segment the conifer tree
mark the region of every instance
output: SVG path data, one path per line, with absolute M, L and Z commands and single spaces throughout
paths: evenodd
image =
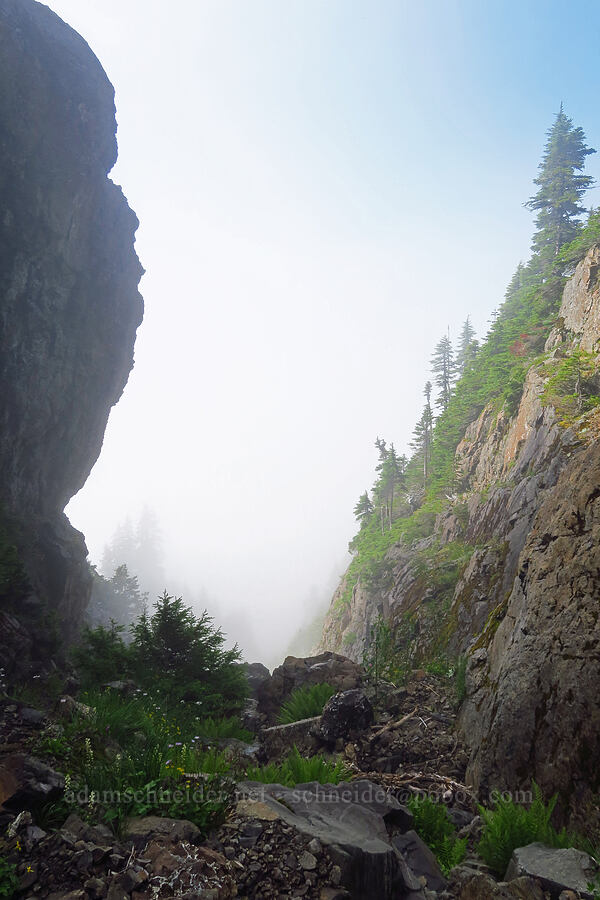
M 450 398 L 455 370 L 454 355 L 449 335 L 447 332 L 440 340 L 436 346 L 431 361 L 432 371 L 434 374 L 434 381 L 440 392 L 435 404 L 439 406 L 444 410 L 447 408 Z
M 584 192 L 593 185 L 593 177 L 582 174 L 585 164 L 585 157 L 596 151 L 586 146 L 584 132 L 580 127 L 574 128 L 571 119 L 564 114 L 562 103 L 553 125 L 547 133 L 547 141 L 543 157 L 539 167 L 540 173 L 534 182 L 539 188 L 536 194 L 524 205 L 539 212 L 536 221 L 537 230 L 533 239 L 532 249 L 538 256 L 542 270 L 556 258 L 562 246 L 574 239 L 580 226 L 578 219 L 585 211 L 581 203 Z
M 365 491 L 360 497 L 354 508 L 354 513 L 355 517 L 360 523 L 361 528 L 364 527 L 374 511 L 374 507 L 369 495 L 368 491 Z
M 433 426 L 433 413 L 431 405 L 431 399 L 432 383 L 429 381 L 425 384 L 424 393 L 426 400 L 425 406 L 422 414 L 414 429 L 411 447 L 417 456 L 421 457 L 422 461 L 424 486 L 426 486 L 430 471 L 431 461 L 431 450 Z
M 458 375 L 462 375 L 469 364 L 474 359 L 479 345 L 475 337 L 475 331 L 470 322 L 470 317 L 467 317 L 463 325 L 459 340 L 455 363 L 455 368 Z

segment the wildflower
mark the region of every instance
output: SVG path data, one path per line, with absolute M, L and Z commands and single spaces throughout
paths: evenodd
M 171 749 L 174 747 L 174 744 L 170 743 L 172 744 L 168 744 L 168 748 Z
M 170 759 L 165 763 L 165 767 L 169 768 L 171 765 L 172 764 L 172 760 Z
M 22 848 L 19 840 L 17 840 L 16 843 L 16 849 L 17 851 L 21 851 Z
M 177 747 L 181 747 L 182 746 L 182 742 L 175 742 L 175 746 Z
M 26 872 L 29 873 L 33 872 L 33 869 L 31 865 L 27 866 Z

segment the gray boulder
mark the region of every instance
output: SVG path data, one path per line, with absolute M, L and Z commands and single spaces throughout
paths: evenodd
M 396 836 L 391 843 L 399 851 L 411 870 L 416 876 L 424 878 L 428 889 L 434 891 L 443 891 L 447 886 L 447 881 L 444 877 L 433 853 L 415 832 L 411 830 L 404 834 Z
M 551 848 L 541 843 L 533 843 L 525 847 L 516 849 L 508 866 L 505 877 L 506 881 L 522 876 L 529 876 L 539 880 L 546 891 L 550 891 L 552 898 L 557 898 L 564 889 L 578 892 L 583 898 L 592 898 L 593 894 L 588 891 L 588 884 L 598 875 L 599 867 L 589 855 L 574 848 L 562 849 Z
M 328 848 L 331 858 L 340 867 L 342 884 L 356 900 L 371 900 L 375 897 L 385 900 L 397 895 L 398 890 L 414 889 L 420 886 L 409 871 L 401 856 L 390 843 L 385 822 L 393 823 L 399 830 L 409 829 L 412 823 L 412 814 L 382 787 L 367 780 L 360 780 L 355 782 L 336 785 L 321 785 L 315 782 L 290 788 L 279 785 L 265 785 L 254 783 L 245 783 L 239 786 L 243 797 L 259 802 L 264 811 L 268 810 L 301 833 L 317 839 Z

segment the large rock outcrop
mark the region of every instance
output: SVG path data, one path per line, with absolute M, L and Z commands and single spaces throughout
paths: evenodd
M 593 396 L 587 406 L 553 387 L 552 379 L 574 352 L 582 350 L 591 393 L 597 395 L 600 364 L 600 246 L 591 247 L 566 284 L 557 321 L 546 342 L 544 351 L 527 373 L 518 408 L 511 412 L 490 403 L 467 429 L 455 455 L 458 490 L 427 537 L 410 545 L 403 543 L 390 547 L 385 560 L 387 569 L 384 587 L 375 592 L 358 582 L 346 607 L 334 602 L 327 621 L 322 646 L 332 650 L 343 646 L 350 657 L 359 658 L 368 642 L 368 629 L 380 612 L 393 627 L 410 622 L 409 634 L 395 633 L 408 649 L 406 659 L 418 662 L 441 650 L 451 656 L 468 656 L 467 695 L 459 720 L 461 735 L 472 751 L 467 779 L 484 795 L 490 788 L 527 789 L 535 777 L 547 797 L 559 790 L 562 810 L 575 822 L 589 815 L 600 784 L 596 763 L 600 750 L 600 710 L 597 687 L 600 674 L 598 598 L 600 594 L 600 464 L 599 460 L 600 410 Z M 451 592 L 435 597 L 441 566 L 460 560 Z
M 0 511 L 4 524 L 4 544 L 15 544 L 29 582 L 16 610 L 4 610 L 4 615 L 23 613 L 31 621 L 43 614 L 59 620 L 63 638 L 73 635 L 89 596 L 90 580 L 83 537 L 71 527 L 63 512 L 68 500 L 82 487 L 99 454 L 110 409 L 120 397 L 132 366 L 135 335 L 144 311 L 138 285 L 143 270 L 134 250 L 134 236 L 138 223 L 119 188 L 107 177 L 117 158 L 114 91 L 102 67 L 84 40 L 45 6 L 31 0 L 0 0 L 0 189 L 3 200 L 0 225 Z

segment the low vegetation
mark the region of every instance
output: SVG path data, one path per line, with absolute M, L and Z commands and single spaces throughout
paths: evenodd
M 199 617 L 179 599 L 164 593 L 156 602 L 151 616 L 144 610 L 131 627 L 131 643 L 123 641 L 123 626 L 114 623 L 108 628 L 101 626 L 86 630 L 81 646 L 74 652 L 74 660 L 86 688 L 118 679 L 132 678 L 143 690 L 152 690 L 170 703 L 197 702 L 205 714 L 223 715 L 234 712 L 241 707 L 247 692 L 247 681 L 239 665 L 240 655 L 238 648 L 224 649 L 225 638 L 221 630 L 213 626 L 211 617 L 205 612 Z
M 466 854 L 467 838 L 461 839 L 457 838 L 455 829 L 448 817 L 446 807 L 442 804 L 435 802 L 428 797 L 412 796 L 407 804 L 414 816 L 414 826 L 415 830 L 432 851 L 436 857 L 442 871 L 446 874 L 463 860 Z
M 16 873 L 16 865 L 10 863 L 4 858 L 0 856 L 0 898 L 11 898 L 15 896 L 19 883 Z
M 557 800 L 556 795 L 545 805 L 539 786 L 534 781 L 532 785 L 533 799 L 530 805 L 526 806 L 516 802 L 509 797 L 499 796 L 492 809 L 479 808 L 484 824 L 483 834 L 478 847 L 478 853 L 497 875 L 503 877 L 514 850 L 534 842 L 540 842 L 552 847 L 569 847 L 577 843 L 577 838 L 569 834 L 565 829 L 558 831 L 552 826 L 551 819 Z
M 350 771 L 345 764 L 338 760 L 328 759 L 319 754 L 308 758 L 302 756 L 295 745 L 293 749 L 282 763 L 248 768 L 246 776 L 248 780 L 264 783 L 273 783 L 291 787 L 316 781 L 322 784 L 337 784 L 347 779 L 350 775 Z
M 321 715 L 328 700 L 336 693 L 336 689 L 327 683 L 319 683 L 294 690 L 287 701 L 283 705 L 278 717 L 279 724 L 288 724 Z

